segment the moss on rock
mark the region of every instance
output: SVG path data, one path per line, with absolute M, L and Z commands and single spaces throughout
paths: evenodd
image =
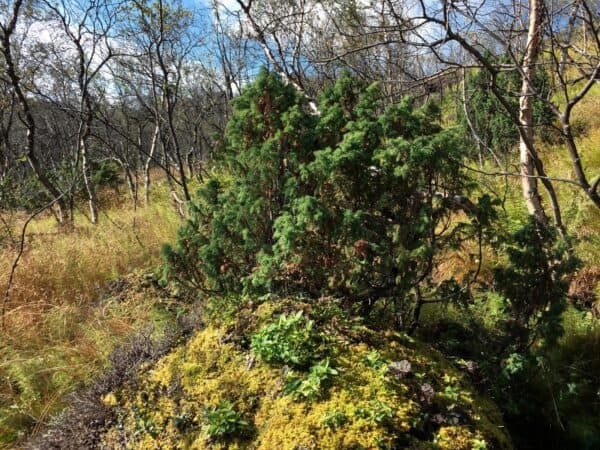
M 488 399 L 477 394 L 468 380 L 437 352 L 401 334 L 393 333 L 376 333 L 364 327 L 354 327 L 348 332 L 327 332 L 328 353 L 335 372 L 328 384 L 319 387 L 320 395 L 313 401 L 299 400 L 285 391 L 291 373 L 300 378 L 307 375 L 284 366 L 268 365 L 251 352 L 246 342 L 259 325 L 265 323 L 265 310 L 275 317 L 283 310 L 289 311 L 289 302 L 244 309 L 244 315 L 254 315 L 256 320 L 245 320 L 251 325 L 241 330 L 230 323 L 209 325 L 142 374 L 134 389 L 125 386 L 103 403 L 116 409 L 117 421 L 105 434 L 102 445 L 107 448 L 255 449 L 259 450 L 428 448 L 451 449 L 512 449 L 497 407 Z M 216 437 L 208 433 L 206 412 L 224 404 L 232 407 L 231 417 L 240 418 L 240 426 L 230 428 L 236 432 Z

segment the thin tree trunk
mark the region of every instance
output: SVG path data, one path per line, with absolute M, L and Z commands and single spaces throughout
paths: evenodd
M 36 130 L 36 124 L 27 99 L 21 87 L 20 79 L 13 59 L 10 39 L 16 27 L 20 9 L 22 5 L 22 0 L 18 0 L 14 3 L 12 15 L 9 22 L 6 27 L 2 29 L 2 33 L 0 41 L 0 52 L 4 57 L 6 74 L 15 93 L 23 111 L 21 120 L 26 128 L 26 142 L 25 155 L 34 173 L 40 182 L 53 198 L 57 214 L 56 213 L 57 221 L 62 225 L 68 221 L 68 212 L 63 196 L 55 185 L 51 182 L 42 169 L 35 152 Z
M 534 140 L 533 115 L 533 94 L 530 87 L 530 83 L 535 73 L 535 66 L 539 52 L 541 40 L 541 30 L 543 9 L 542 0 L 530 0 L 529 23 L 529 28 L 526 43 L 526 49 L 523 61 L 523 77 L 519 103 L 519 119 L 522 129 L 519 143 L 521 179 L 523 195 L 529 214 L 533 215 L 538 221 L 545 224 L 548 220 L 542 205 L 535 173 L 535 161 L 536 155 L 533 155 L 528 144 L 533 144 Z
M 126 181 L 128 188 L 134 207 L 134 210 L 137 203 L 137 184 L 134 180 L 132 175 L 132 171 L 127 167 L 129 166 L 124 166 L 125 175 Z
M 174 123 L 174 105 L 168 97 L 167 100 L 167 118 L 172 145 L 175 151 L 177 171 L 178 171 L 180 179 L 180 183 L 184 196 L 185 201 L 190 201 L 191 197 L 188 189 L 184 163 L 181 152 L 181 150 Z
M 90 119 L 86 118 L 85 122 L 82 123 L 83 129 L 80 140 L 80 147 L 82 167 L 82 171 L 84 183 L 88 197 L 88 201 L 90 212 L 90 217 L 92 224 L 97 224 L 98 220 L 98 213 L 96 193 L 91 179 L 90 178 L 89 155 L 88 148 L 90 132 Z
M 156 148 L 158 142 L 159 132 L 159 123 L 157 118 L 149 152 L 144 167 L 144 205 L 148 207 L 149 201 L 151 180 L 149 170 L 150 172 L 150 166 L 155 154 Z

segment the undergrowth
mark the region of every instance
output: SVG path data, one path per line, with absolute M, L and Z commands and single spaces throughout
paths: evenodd
M 25 251 L 17 268 L 5 315 L 5 328 L 0 331 L 0 447 L 10 447 L 30 432 L 35 432 L 45 425 L 50 417 L 64 407 L 66 395 L 85 382 L 106 365 L 108 357 L 115 345 L 143 324 L 163 324 L 171 314 L 167 312 L 166 300 L 158 290 L 148 290 L 151 283 L 142 273 L 151 270 L 158 264 L 161 243 L 173 239 L 179 220 L 177 214 L 169 203 L 166 187 L 157 183 L 151 206 L 134 210 L 125 198 L 113 200 L 113 204 L 103 210 L 99 225 L 93 227 L 82 214 L 75 217 L 75 229 L 69 232 L 57 231 L 54 218 L 50 216 L 37 218 L 28 229 Z M 0 285 L 4 290 L 17 249 L 9 245 L 0 250 Z M 118 280 L 135 270 L 143 271 L 138 275 Z M 121 298 L 119 293 L 129 288 L 128 298 Z M 15 225 L 17 232 L 21 222 L 17 219 Z M 113 293 L 103 294 L 107 288 Z
M 209 322 L 184 345 L 180 346 L 160 360 L 151 369 L 140 373 L 138 382 L 111 391 L 110 406 L 116 419 L 108 428 L 102 442 L 105 448 L 144 448 L 283 449 L 390 449 L 394 448 L 458 450 L 477 448 L 496 449 L 512 449 L 495 404 L 474 390 L 468 376 L 456 370 L 439 354 L 402 333 L 375 331 L 348 318 L 341 318 L 333 328 L 329 319 L 322 321 L 322 305 L 334 300 L 325 298 L 308 303 L 296 298 L 273 299 L 260 303 L 238 303 L 237 315 L 246 321 L 219 325 L 217 321 Z M 330 359 L 325 359 L 309 368 L 296 368 L 292 371 L 284 361 L 273 363 L 264 361 L 249 344 L 251 338 L 277 326 L 280 316 L 286 321 L 302 312 L 312 321 L 314 334 L 328 334 Z M 281 343 L 294 338 L 276 333 L 273 338 Z M 316 359 L 321 355 L 317 347 L 307 351 Z
M 400 432 L 407 440 L 425 438 L 441 448 L 486 448 L 486 437 L 473 428 L 479 414 L 470 409 L 474 399 L 454 369 L 435 358 L 435 365 L 391 339 L 394 352 L 373 344 L 373 335 L 360 344 L 351 340 L 338 343 L 336 352 L 324 351 L 325 337 L 336 333 L 324 328 L 341 320 L 334 302 L 319 302 L 310 306 L 312 317 L 294 308 L 268 301 L 257 307 L 269 295 L 242 303 L 238 296 L 226 293 L 206 301 L 204 315 L 213 325 L 161 360 L 138 384 L 112 383 L 95 392 L 90 402 L 113 418 L 102 426 L 114 425 L 103 439 L 110 447 L 132 442 L 136 448 L 195 444 L 200 449 L 209 444 L 221 449 L 234 442 L 240 449 L 252 438 L 265 448 L 276 442 L 283 448 L 309 439 L 314 430 L 342 446 L 354 444 L 387 447 Z M 51 217 L 35 221 L 11 297 L 0 357 L 0 445 L 10 446 L 28 431 L 38 431 L 64 404 L 65 395 L 105 367 L 114 346 L 143 324 L 154 323 L 158 334 L 167 329 L 183 306 L 142 275 L 126 278 L 102 302 L 97 301 L 108 280 L 116 279 L 136 268 L 149 268 L 158 264 L 160 243 L 173 241 L 178 220 L 165 195 L 149 208 L 137 210 L 133 229 L 133 212 L 115 205 L 100 227 L 92 227 L 79 217 L 77 229 L 69 237 L 54 232 Z M 431 275 L 436 282 L 451 277 L 464 282 L 477 272 L 473 285 L 483 288 L 465 306 L 431 302 L 423 307 L 419 337 L 432 343 L 468 375 L 471 384 L 492 393 L 505 416 L 518 448 L 584 448 L 597 448 L 600 383 L 598 379 L 600 344 L 597 319 L 571 306 L 552 325 L 564 332 L 544 353 L 524 340 L 527 351 L 506 354 L 500 328 L 511 324 L 509 294 L 494 281 L 494 270 L 508 259 L 490 247 L 479 250 L 474 240 L 465 240 L 455 252 L 455 247 L 436 256 L 436 269 Z M 587 266 L 600 265 L 600 213 L 575 186 L 559 182 L 555 183 L 568 231 L 573 238 L 575 252 Z M 579 149 L 591 176 L 600 173 L 599 93 L 597 86 L 575 111 Z M 481 177 L 477 194 L 490 192 L 502 200 L 499 208 L 502 233 L 513 233 L 526 223 L 518 178 Z M 551 176 L 574 178 L 563 145 L 550 139 L 540 143 L 540 153 Z M 215 255 L 213 278 L 236 286 L 230 250 Z M 347 249 L 350 254 L 367 255 L 366 241 L 358 240 Z M 0 280 L 5 279 L 10 258 L 4 258 L 0 271 Z M 448 407 L 463 402 L 459 420 Z M 374 308 L 370 317 L 384 321 L 381 310 Z M 407 400 L 404 410 L 394 408 L 398 399 Z M 397 392 L 389 390 L 389 381 L 403 387 Z M 345 387 L 358 382 L 361 387 L 350 393 Z M 138 362 L 146 369 L 157 357 Z M 532 283 L 540 278 L 534 275 L 523 276 Z M 232 181 L 212 186 L 215 192 Z M 285 270 L 299 270 L 295 265 L 284 265 Z M 496 446 L 510 445 L 497 437 Z M 306 254 L 305 262 L 313 262 L 313 254 Z M 315 279 L 302 276 L 302 284 Z M 357 330 L 357 323 L 343 325 Z M 531 325 L 524 319 L 521 328 Z

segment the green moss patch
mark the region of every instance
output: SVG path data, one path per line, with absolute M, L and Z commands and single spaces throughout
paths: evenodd
M 302 369 L 280 362 L 267 361 L 251 349 L 251 339 L 279 320 L 282 312 L 289 313 L 290 302 L 270 302 L 257 308 L 247 306 L 243 311 L 245 327 L 239 327 L 235 323 L 209 325 L 142 373 L 139 380 L 101 399 L 107 407 L 114 408 L 117 419 L 104 435 L 103 444 L 106 448 L 267 449 L 385 449 L 389 448 L 492 449 L 512 449 L 497 408 L 490 400 L 477 394 L 464 374 L 456 370 L 436 352 L 401 334 L 393 333 L 375 333 L 363 326 L 349 325 L 326 329 L 316 318 L 314 326 L 324 341 L 316 355 L 320 359 L 309 368 Z M 300 382 L 313 387 L 314 396 L 294 395 Z

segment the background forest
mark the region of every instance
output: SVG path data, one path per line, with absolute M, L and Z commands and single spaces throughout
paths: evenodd
M 224 1 L 0 0 L 0 424 L 0 448 L 227 448 L 600 449 L 600 89 L 600 4 L 596 0 L 522 1 Z

